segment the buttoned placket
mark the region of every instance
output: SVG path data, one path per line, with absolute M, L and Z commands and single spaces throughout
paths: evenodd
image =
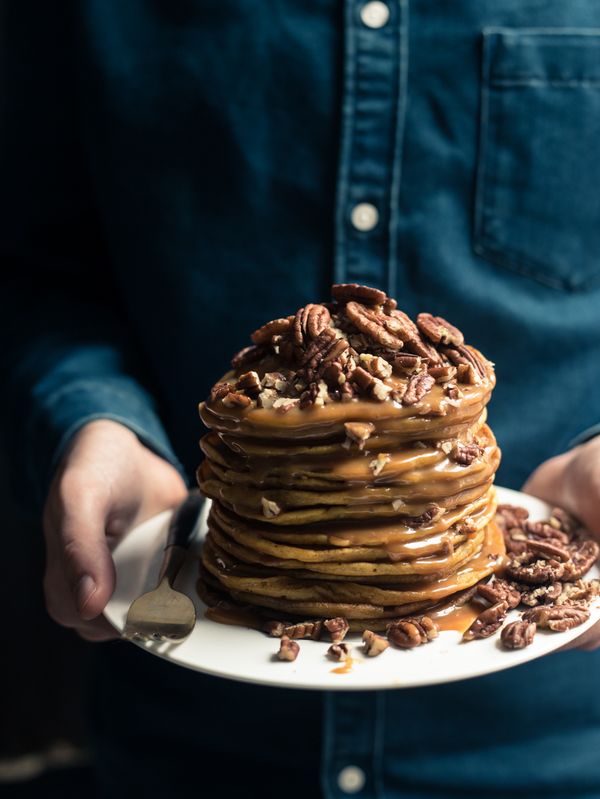
M 344 80 L 341 135 L 336 204 L 335 235 L 335 281 L 340 282 L 363 282 L 380 287 L 393 296 L 396 290 L 398 203 L 400 187 L 408 60 L 408 0 L 374 0 L 360 2 L 349 0 L 345 6 Z
M 336 206 L 335 255 L 335 278 L 337 282 L 359 282 L 381 287 L 393 297 L 396 291 L 398 205 L 400 186 L 408 59 L 408 0 L 358 2 L 351 0 L 345 6 L 344 92 Z M 383 739 L 385 694 L 378 692 L 329 692 L 325 697 L 323 741 L 322 785 L 324 794 L 329 799 L 351 795 L 359 797 L 383 797 Z

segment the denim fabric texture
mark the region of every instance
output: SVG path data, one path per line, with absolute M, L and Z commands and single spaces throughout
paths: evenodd
M 54 467 L 73 432 L 88 420 L 105 416 L 124 422 L 150 447 L 191 475 L 199 459 L 197 405 L 254 328 L 311 300 L 326 299 L 331 281 L 362 281 L 384 289 L 412 316 L 423 309 L 448 317 L 496 364 L 498 383 L 488 416 L 504 453 L 497 482 L 517 488 L 539 463 L 600 429 L 600 8 L 597 0 L 385 0 L 390 18 L 379 28 L 363 22 L 364 0 L 275 0 L 263 4 L 232 0 L 189 0 L 183 3 L 106 0 L 40 4 L 29 0 L 9 0 L 4 6 L 0 143 L 0 249 L 6 276 L 0 297 L 3 420 L 17 489 L 40 508 Z M 568 652 L 478 680 L 407 691 L 321 694 L 246 686 L 179 670 L 122 644 L 99 647 L 90 716 L 105 796 L 233 796 L 348 796 L 339 774 L 354 766 L 356 796 L 394 799 L 500 798 L 600 799 L 600 653 Z M 352 210 L 363 202 L 376 207 L 379 221 L 370 231 L 352 226 Z

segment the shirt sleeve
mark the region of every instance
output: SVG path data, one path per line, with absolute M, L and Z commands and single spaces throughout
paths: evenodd
M 160 419 L 141 346 L 132 333 L 105 242 L 97 194 L 83 154 L 80 113 L 76 87 L 78 75 L 70 49 L 69 22 L 65 17 L 67 4 L 55 7 L 33 25 L 19 18 L 21 5 L 9 2 L 0 50 L 0 71 L 4 82 L 0 96 L 0 253 L 2 281 L 0 292 L 0 371 L 2 390 L 0 397 L 0 421 L 17 494 L 29 507 L 41 507 L 57 462 L 75 432 L 88 421 L 106 417 L 122 423 L 136 433 L 142 442 L 181 470 Z

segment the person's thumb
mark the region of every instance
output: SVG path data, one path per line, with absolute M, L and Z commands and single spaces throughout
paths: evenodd
M 74 509 L 66 513 L 63 517 L 59 532 L 59 545 L 65 572 L 76 610 L 82 620 L 88 621 L 97 617 L 104 609 L 114 590 L 115 582 L 115 572 L 114 563 L 108 547 L 106 535 L 106 512 L 99 506 L 82 502 Z

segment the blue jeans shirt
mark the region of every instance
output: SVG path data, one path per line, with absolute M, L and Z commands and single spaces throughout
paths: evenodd
M 489 417 L 504 454 L 498 482 L 517 488 L 537 464 L 595 431 L 600 418 L 600 6 L 595 0 L 387 0 L 383 7 L 356 0 L 276 0 L 261 4 L 236 0 L 169 2 L 99 0 L 54 4 L 14 0 L 5 3 L 1 142 L 0 247 L 6 274 L 0 300 L 4 419 L 16 484 L 23 498 L 41 505 L 55 464 L 75 431 L 91 418 L 113 418 L 133 429 L 144 443 L 191 475 L 199 457 L 196 406 L 255 327 L 310 300 L 325 299 L 331 281 L 361 281 L 386 289 L 411 316 L 422 309 L 449 317 L 497 366 L 498 383 Z M 179 790 L 180 795 L 306 795 L 381 797 L 600 797 L 600 654 L 566 653 L 478 680 L 408 691 L 326 695 L 240 685 L 177 670 L 119 643 L 99 649 L 93 711 L 94 731 L 107 796 Z M 353 224 L 360 204 L 370 205 L 368 227 Z

